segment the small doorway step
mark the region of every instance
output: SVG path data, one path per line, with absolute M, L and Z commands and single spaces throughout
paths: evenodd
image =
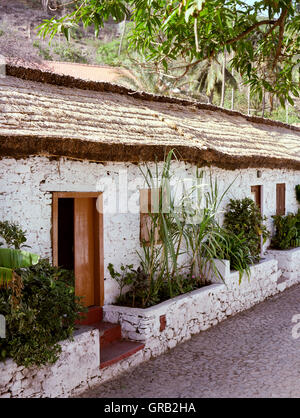
M 99 330 L 100 334 L 100 369 L 107 367 L 129 357 L 144 348 L 144 345 L 139 342 L 126 340 L 122 339 L 121 332 L 121 326 L 118 324 L 113 324 L 106 322 L 101 321 L 101 322 L 92 325 Z
M 118 324 L 113 324 L 108 322 L 104 322 L 103 319 L 102 308 L 98 307 L 93 308 L 89 308 L 89 312 L 86 319 L 79 322 L 83 325 L 88 325 L 99 330 L 100 338 L 100 369 L 107 367 L 129 357 L 144 348 L 144 344 L 139 342 L 122 339 L 121 330 L 121 326 Z

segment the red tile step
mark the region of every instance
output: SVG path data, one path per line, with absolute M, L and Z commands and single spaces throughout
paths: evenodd
M 139 342 L 122 340 L 123 341 L 116 341 L 111 343 L 100 349 L 100 369 L 102 369 L 129 357 L 144 348 L 144 345 Z
M 80 315 L 83 319 L 76 321 L 76 324 L 83 325 L 92 325 L 101 321 L 102 321 L 103 315 L 103 311 L 102 307 L 97 306 L 93 306 L 88 308 L 88 312 L 86 313 L 81 313 Z
M 121 360 L 129 357 L 144 348 L 144 344 L 134 341 L 122 340 L 121 328 L 120 324 L 113 324 L 102 320 L 103 315 L 101 307 L 90 307 L 87 316 L 88 317 L 78 322 L 82 325 L 89 325 L 96 329 L 98 329 L 100 334 L 100 369 L 102 369 L 120 361 Z
M 112 342 L 121 340 L 122 336 L 121 335 L 121 326 L 118 324 L 113 324 L 108 322 L 104 322 L 103 321 L 93 324 L 93 327 L 97 328 L 99 330 L 100 334 L 100 344 L 101 350 L 106 346 Z

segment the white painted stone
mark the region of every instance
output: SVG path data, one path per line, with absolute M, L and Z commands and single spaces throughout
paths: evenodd
M 111 278 L 107 270 L 107 266 L 110 262 L 118 269 L 121 263 L 138 265 L 139 261 L 136 252 L 139 247 L 139 208 L 138 204 L 139 188 L 144 187 L 144 180 L 137 165 L 126 163 L 99 163 L 67 160 L 62 158 L 58 161 L 51 161 L 45 157 L 33 157 L 17 160 L 10 158 L 5 158 L 0 161 L 0 218 L 19 222 L 29 233 L 29 244 L 33 251 L 51 259 L 52 255 L 51 242 L 51 213 L 52 191 L 104 191 L 104 253 L 105 275 L 105 304 L 113 303 L 118 293 L 118 286 Z M 251 197 L 251 186 L 260 184 L 264 185 L 263 210 L 268 219 L 267 226 L 272 230 L 272 221 L 271 217 L 276 211 L 276 182 L 286 183 L 286 207 L 288 212 L 296 212 L 298 208 L 294 190 L 296 184 L 300 184 L 300 171 L 280 169 L 262 169 L 263 174 L 261 178 L 256 178 L 256 168 L 230 171 L 212 167 L 212 174 L 217 178 L 221 192 L 236 178 L 228 194 L 223 201 L 220 211 L 224 209 L 230 198 L 242 198 L 246 196 Z M 113 203 L 112 194 L 115 180 L 120 203 L 125 200 L 127 190 L 119 182 L 119 175 L 127 169 L 129 206 L 133 210 L 129 213 L 121 213 L 119 209 L 113 213 L 112 209 Z M 195 166 L 181 162 L 174 162 L 174 172 L 178 179 L 182 179 L 184 174 L 190 178 Z M 229 272 L 226 264 L 225 275 Z M 205 168 L 205 177 L 209 171 Z M 265 248 L 270 244 L 266 242 Z
M 28 243 L 33 251 L 51 259 L 52 255 L 51 240 L 51 217 L 52 191 L 103 191 L 104 203 L 104 235 L 105 295 L 104 320 L 114 323 L 121 323 L 123 336 L 145 342 L 145 349 L 137 353 L 130 360 L 126 359 L 115 365 L 99 371 L 99 337 L 95 331 L 76 337 L 76 343 L 62 342 L 63 353 L 56 365 L 44 367 L 40 370 L 27 370 L 9 361 L 0 364 L 0 397 L 10 396 L 12 389 L 16 396 L 24 397 L 37 396 L 66 396 L 95 383 L 103 382 L 121 373 L 131 366 L 136 365 L 173 347 L 179 342 L 187 340 L 195 332 L 206 330 L 221 319 L 247 308 L 299 281 L 300 264 L 299 249 L 277 253 L 269 251 L 265 260 L 251 268 L 250 282 L 244 274 L 240 285 L 238 272 L 231 271 L 228 263 L 218 260 L 219 269 L 223 268 L 224 282 L 219 282 L 147 309 L 135 309 L 110 305 L 114 302 L 119 291 L 116 282 L 111 279 L 106 266 L 111 262 L 117 270 L 121 263 L 138 265 L 139 261 L 136 252 L 139 248 L 139 188 L 144 187 L 144 181 L 137 166 L 132 164 L 116 163 L 103 164 L 67 160 L 51 161 L 44 156 L 18 160 L 5 158 L 0 161 L 0 218 L 18 222 L 28 233 Z M 258 180 L 255 169 L 229 171 L 213 167 L 211 172 L 217 177 L 221 192 L 237 177 L 236 181 L 219 209 L 224 209 L 230 198 L 251 197 L 251 185 L 264 185 L 263 210 L 268 219 L 267 226 L 272 229 L 271 217 L 276 211 L 276 182 L 286 183 L 286 211 L 296 212 L 298 208 L 294 190 L 296 184 L 300 184 L 300 171 L 263 169 L 263 176 Z M 124 200 L 127 191 L 119 185 L 119 172 L 127 168 L 128 185 L 128 199 L 136 210 L 129 213 L 118 210 L 113 214 L 112 184 L 111 179 L 115 179 L 120 201 Z M 179 162 L 174 164 L 174 173 L 180 178 L 183 172 L 190 176 L 195 167 Z M 160 315 L 166 315 L 167 323 L 165 331 L 159 332 Z M 283 284 L 277 284 L 277 280 L 281 275 L 287 279 Z
M 282 282 L 284 283 L 280 283 L 277 287 L 280 292 L 284 291 L 285 290 L 287 286 L 286 282 Z
M 61 344 L 62 348 L 62 352 L 57 362 L 53 365 L 47 365 L 39 368 L 33 367 L 27 369 L 22 366 L 17 366 L 11 359 L 4 362 L 0 363 L 0 398 L 9 396 L 21 398 L 28 397 L 60 397 L 70 395 L 75 388 L 81 386 L 86 388 L 89 381 L 92 377 L 101 375 L 99 369 L 100 361 L 99 330 L 93 330 L 89 327 L 84 327 L 74 334 L 74 341 L 65 340 Z

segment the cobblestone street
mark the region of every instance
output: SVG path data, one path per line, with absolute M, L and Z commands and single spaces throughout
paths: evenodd
M 296 339 L 292 337 L 292 329 L 296 324 L 292 322 L 292 317 L 296 314 L 300 314 L 300 286 L 297 285 L 248 310 L 226 320 L 206 331 L 194 336 L 187 342 L 181 344 L 164 354 L 147 362 L 111 381 L 84 392 L 81 397 L 118 398 L 152 398 L 173 397 L 177 398 L 194 397 L 198 398 L 205 397 L 300 397 L 300 338 Z

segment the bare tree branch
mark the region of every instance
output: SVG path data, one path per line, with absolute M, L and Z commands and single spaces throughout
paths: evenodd
M 235 37 L 229 40 L 224 42 L 225 45 L 231 44 L 243 38 L 250 33 L 256 28 L 262 25 L 269 24 L 275 24 L 278 22 L 275 20 L 263 20 L 259 22 L 258 22 L 251 26 L 241 33 Z
M 279 30 L 279 34 L 278 43 L 272 67 L 272 71 L 275 68 L 276 64 L 281 53 L 283 39 L 284 31 L 284 27 L 285 21 L 288 11 L 288 9 L 287 8 L 283 9 L 283 10 L 279 19 L 280 23 L 279 24 L 280 29 Z

